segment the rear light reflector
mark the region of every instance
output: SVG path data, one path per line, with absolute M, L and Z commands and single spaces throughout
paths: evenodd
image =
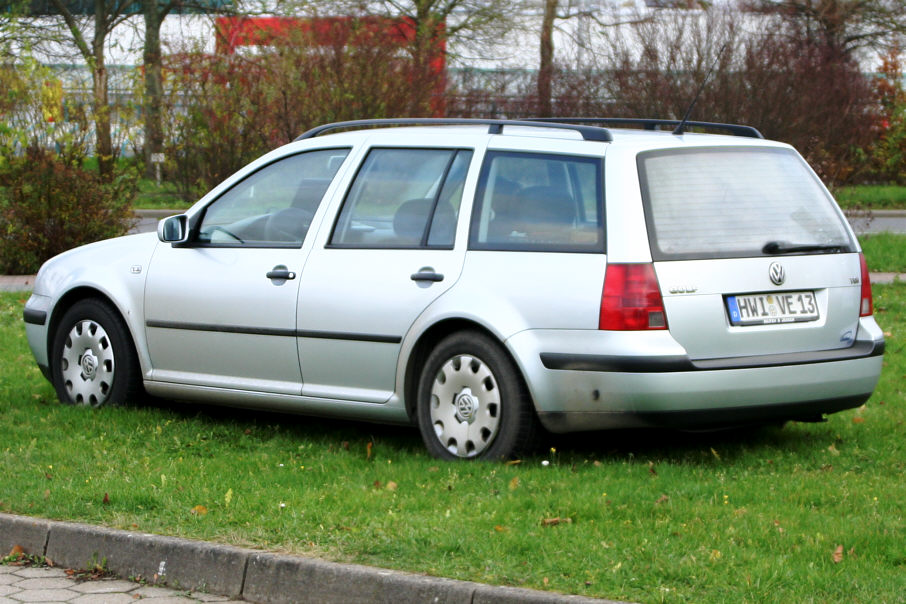
M 864 254 L 860 253 L 861 283 L 860 308 L 860 316 L 871 316 L 873 313 L 873 299 L 870 280 L 870 276 Z
M 619 331 L 642 330 L 656 330 L 667 329 L 666 315 L 662 298 L 653 265 L 647 264 L 608 264 L 606 272 L 600 310 L 599 329 Z

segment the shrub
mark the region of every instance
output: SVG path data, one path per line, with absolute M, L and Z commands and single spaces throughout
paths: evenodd
M 45 260 L 70 248 L 102 239 L 125 234 L 134 222 L 131 203 L 135 193 L 137 179 L 133 173 L 122 173 L 110 183 L 104 183 L 97 174 L 86 171 L 43 151 L 30 150 L 25 157 L 15 159 L 4 174 L 0 186 L 4 199 L 0 200 L 0 273 L 15 274 L 33 274 Z

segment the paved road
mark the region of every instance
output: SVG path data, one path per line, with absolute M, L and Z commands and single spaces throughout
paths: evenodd
M 23 602 L 46 602 L 84 604 L 125 604 L 139 600 L 153 604 L 189 604 L 201 602 L 214 602 L 228 604 L 240 604 L 240 600 L 232 600 L 228 597 L 187 590 L 180 590 L 144 585 L 128 580 L 108 578 L 88 580 L 76 579 L 64 570 L 59 568 L 10 566 L 0 566 L 0 604 L 19 604 Z
M 857 234 L 876 233 L 882 232 L 901 233 L 906 233 L 906 211 L 900 210 L 875 210 L 867 213 L 847 212 L 848 219 L 851 225 Z

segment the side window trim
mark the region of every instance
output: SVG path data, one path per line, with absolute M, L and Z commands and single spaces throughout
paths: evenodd
M 576 253 L 604 253 L 606 249 L 606 228 L 604 190 L 604 156 L 585 155 L 539 151 L 524 151 L 513 149 L 489 149 L 482 160 L 469 223 L 468 250 L 485 251 L 553 252 Z M 594 198 L 597 215 L 594 225 L 599 235 L 594 245 L 589 244 L 513 242 L 501 243 L 488 241 L 491 219 L 494 211 L 490 194 L 498 187 L 498 179 L 506 179 L 500 176 L 495 159 L 505 157 L 560 161 L 594 165 L 595 185 L 596 189 Z M 570 192 L 573 196 L 582 189 L 579 178 L 573 176 L 576 170 L 575 164 L 566 167 L 566 176 L 574 180 L 570 185 Z M 587 213 L 582 199 L 575 198 L 577 215 L 587 220 Z M 494 190 L 490 191 L 492 185 Z
M 440 179 L 438 187 L 434 194 L 432 202 L 420 241 L 419 247 L 424 248 L 428 247 L 428 241 L 433 221 L 441 195 L 444 189 L 450 171 L 460 150 L 455 150 L 450 156 Z

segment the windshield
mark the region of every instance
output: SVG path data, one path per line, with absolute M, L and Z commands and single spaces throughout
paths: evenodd
M 640 154 L 638 160 L 640 180 L 653 256 L 657 260 L 744 257 L 771 255 L 778 253 L 834 253 L 855 251 L 855 246 L 829 195 L 799 155 L 789 149 L 749 148 L 708 148 L 654 151 Z

